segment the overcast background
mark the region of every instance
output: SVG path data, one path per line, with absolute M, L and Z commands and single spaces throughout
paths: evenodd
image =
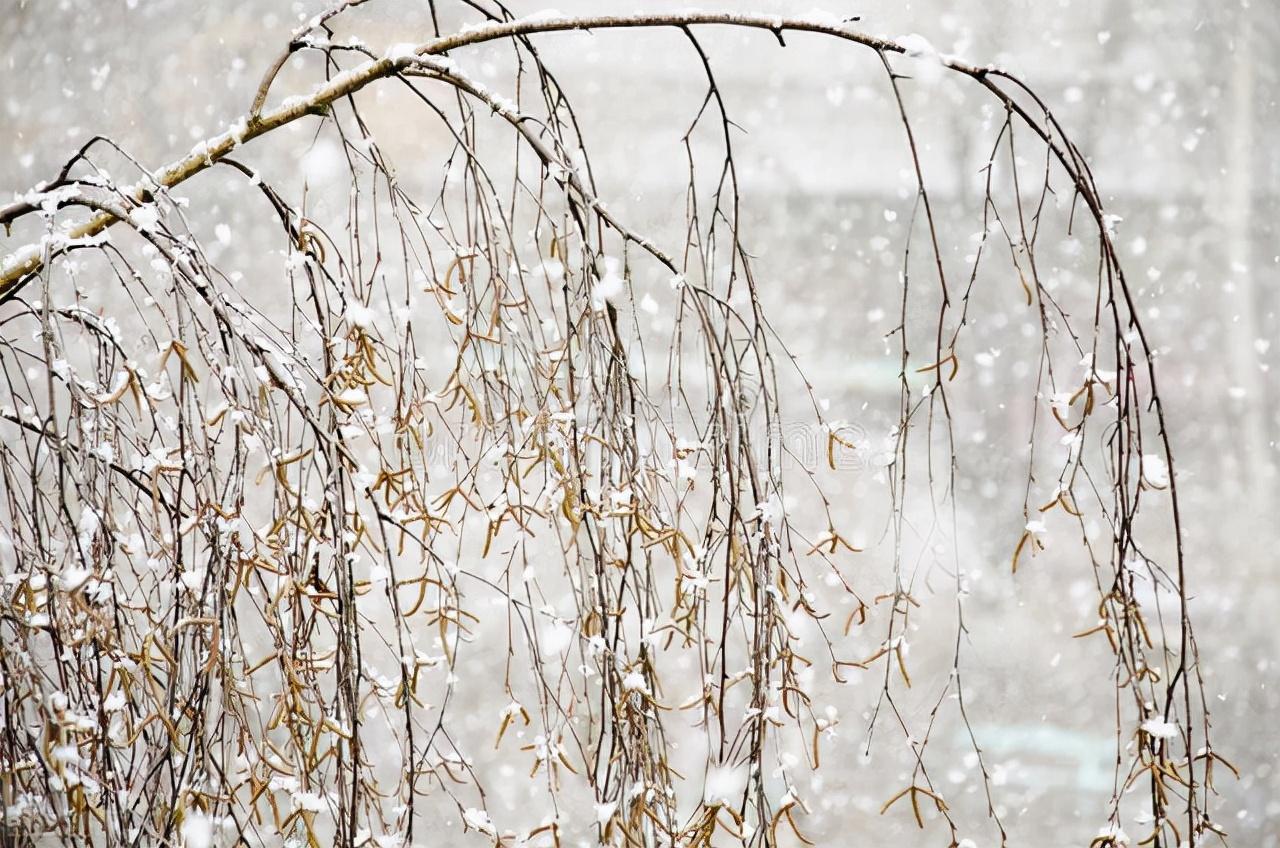
M 1088 155 L 1110 211 L 1122 217 L 1119 242 L 1131 276 L 1139 282 L 1148 331 L 1163 353 L 1161 372 L 1180 469 L 1195 616 L 1220 750 L 1242 770 L 1240 782 L 1222 781 L 1221 820 L 1240 846 L 1280 846 L 1280 698 L 1277 543 L 1278 297 L 1280 250 L 1276 237 L 1280 113 L 1276 105 L 1280 9 L 1273 0 L 1059 0 L 867 1 L 827 9 L 862 16 L 865 31 L 893 36 L 917 32 L 942 51 L 1012 68 L 1040 92 Z M 891 327 L 892 283 L 846 286 L 853 268 L 877 269 L 873 239 L 901 237 L 884 210 L 908 210 L 910 181 L 903 178 L 898 125 L 873 54 L 797 35 L 785 51 L 767 33 L 708 35 L 731 113 L 747 131 L 739 152 L 758 252 L 766 268 L 786 268 L 787 294 L 774 322 L 836 402 L 897 397 L 881 336 Z M 325 4 L 249 0 L 0 0 L 0 195 L 20 191 L 53 174 L 92 133 L 109 135 L 150 166 L 169 161 L 246 110 L 262 70 L 278 53 L 298 19 Z M 1017 508 L 997 533 L 974 524 L 990 566 L 976 640 L 996 646 L 1029 635 L 1034 675 L 988 660 L 980 684 L 1003 692 L 997 702 L 1027 722 L 987 736 L 997 762 L 1006 764 L 1010 807 L 1074 826 L 1071 842 L 1033 825 L 1013 829 L 1048 845 L 1083 844 L 1111 792 L 1105 766 L 1109 731 L 1089 736 L 1098 712 L 1052 716 L 1079 685 L 1106 688 L 1105 680 L 1069 637 L 1088 619 L 1087 566 L 1066 558 L 1030 588 L 1011 580 L 1005 565 Z M 669 34 L 547 37 L 545 57 L 585 116 L 605 197 L 645 225 L 682 214 L 683 155 L 678 142 L 702 90 L 686 43 Z M 911 94 L 928 131 L 926 163 L 940 203 L 960 205 L 978 190 L 976 160 L 991 131 L 972 116 L 974 99 L 942 87 Z M 1019 323 L 996 321 L 982 329 L 992 338 L 983 372 L 993 407 L 972 410 L 991 455 L 977 466 L 998 481 L 1002 455 L 1021 424 L 993 410 L 1011 359 L 997 355 Z M 352 25 L 371 45 L 422 40 L 430 34 L 424 1 L 373 2 Z M 555 0 L 562 12 L 679 9 L 680 3 Z M 257 156 L 286 185 L 300 186 L 296 161 L 265 139 Z M 815 3 L 723 0 L 721 8 L 803 14 Z M 283 76 L 280 91 L 302 91 L 311 77 L 303 66 Z M 217 211 L 219 184 L 211 180 L 187 188 Z M 539 11 L 546 0 L 511 0 L 517 15 Z M 832 816 L 819 835 L 841 841 L 841 818 Z M 395 128 L 409 151 L 418 129 L 408 123 Z M 914 827 L 894 837 L 916 845 Z M 988 493 L 1003 508 L 1019 501 Z M 17 246 L 0 238 L 0 254 Z

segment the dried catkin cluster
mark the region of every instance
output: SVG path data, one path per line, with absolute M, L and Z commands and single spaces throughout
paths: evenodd
M 1065 457 L 1034 458 L 1011 569 L 1027 568 L 1051 517 L 1076 524 L 1099 592 L 1095 638 L 1110 641 L 1117 727 L 1116 794 L 1094 846 L 1122 845 L 1121 807 L 1147 805 L 1154 846 L 1198 845 L 1216 827 L 1207 808 L 1215 764 L 1186 599 L 1173 467 L 1149 349 L 1087 164 L 1043 102 L 1011 75 L 858 33 L 853 23 L 713 13 L 513 18 L 498 2 L 457 2 L 470 26 L 381 51 L 333 35 L 351 0 L 301 26 L 242 118 L 171 165 L 151 172 L 110 139 L 94 138 L 50 181 L 0 210 L 0 221 L 30 245 L 4 249 L 0 312 L 0 784 L 5 845 L 437 845 L 445 821 L 499 845 L 753 846 L 804 843 L 826 737 L 878 729 L 877 746 L 900 746 L 911 766 L 905 785 L 885 774 L 882 814 L 916 820 L 932 844 L 1004 844 L 1006 831 L 977 739 L 984 809 L 962 816 L 934 775 L 946 762 L 929 747 L 936 721 L 969 726 L 962 681 L 963 589 L 956 569 L 953 664 L 923 710 L 902 710 L 913 683 L 906 639 L 916 616 L 909 503 L 923 492 L 940 527 L 955 506 L 957 468 L 950 399 L 971 389 L 959 364 L 979 263 L 1001 264 L 1043 330 L 1034 426 L 1066 444 Z M 865 437 L 827 414 L 768 318 L 743 225 L 733 122 L 699 33 L 712 24 L 827 36 L 874 55 L 897 106 L 918 185 L 899 302 L 900 409 L 883 464 L 890 504 L 891 592 L 867 594 L 850 574 L 861 552 L 822 485 Z M 686 136 L 688 187 L 681 238 L 664 243 L 615 216 L 598 189 L 574 109 L 554 76 L 554 31 L 646 27 L 674 31 L 702 67 L 706 96 Z M 968 275 L 949 270 L 902 89 L 908 61 L 965 79 L 995 104 L 981 236 Z M 212 263 L 197 232 L 240 238 L 171 191 L 202 170 L 236 179 L 285 258 L 226 273 Z M 396 85 L 451 142 L 426 165 L 441 172 L 436 196 L 411 197 L 365 120 L 365 89 Z M 1097 286 L 1067 311 L 1041 282 L 1034 245 L 1052 184 L 1097 245 Z M 242 149 L 297 121 L 317 126 L 329 145 L 308 168 L 314 194 L 341 188 L 340 222 L 243 162 Z M 275 74 L 299 51 L 324 54 L 325 81 L 272 107 Z M 514 83 L 496 91 L 467 72 L 472 45 L 503 43 L 517 61 Z M 782 404 L 822 433 L 821 469 L 787 462 Z M 842 714 L 828 684 L 859 677 L 881 692 L 869 725 Z M 1171 502 L 1173 526 L 1143 525 L 1173 553 L 1160 560 L 1137 537 L 1139 508 L 1155 496 Z M 512 823 L 489 803 L 528 783 L 526 814 Z M 661 279 L 664 298 L 632 295 L 638 278 Z M 718 159 L 688 140 L 697 132 L 716 140 Z M 659 337 L 642 320 L 660 312 L 671 319 Z M 1058 480 L 1043 504 L 1030 478 Z M 875 650 L 854 649 L 851 634 L 870 634 Z

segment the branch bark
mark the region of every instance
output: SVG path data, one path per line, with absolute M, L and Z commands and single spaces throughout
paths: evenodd
M 904 45 L 834 24 L 789 17 L 721 12 L 687 12 L 617 16 L 609 15 L 519 19 L 470 29 L 424 42 L 411 51 L 372 60 L 338 75 L 305 96 L 290 98 L 276 109 L 261 113 L 274 72 L 263 78 L 249 113 L 233 123 L 232 129 L 198 143 L 189 154 L 162 167 L 147 180 L 121 190 L 136 204 L 157 188 L 172 188 L 212 166 L 240 145 L 309 115 L 321 114 L 334 102 L 375 82 L 398 74 L 421 57 L 443 55 L 454 49 L 537 33 L 607 29 L 725 25 L 771 31 L 782 41 L 784 31 L 824 34 L 863 45 L 880 53 L 908 53 Z M 45 251 L 35 244 L 19 249 L 0 270 L 0 304 L 14 297 L 43 267 Z M 45 196 L 38 190 L 18 201 L 0 208 L 0 225 L 7 227 L 18 219 L 39 210 Z M 70 229 L 62 237 L 73 241 L 97 235 L 121 219 L 106 212 Z M 943 66 L 979 80 L 991 70 L 940 56 Z

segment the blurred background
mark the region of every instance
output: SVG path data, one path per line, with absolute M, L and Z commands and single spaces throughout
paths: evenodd
M 1280 10 L 1273 2 L 1098 0 L 864 0 L 825 7 L 823 15 L 860 15 L 862 30 L 892 37 L 918 34 L 943 53 L 1014 70 L 1044 98 L 1087 156 L 1110 212 L 1121 217 L 1118 241 L 1155 346 L 1178 464 L 1193 607 L 1218 749 L 1240 769 L 1239 782 L 1222 777 L 1216 817 L 1240 846 L 1280 846 L 1280 669 L 1277 443 L 1280 409 L 1278 357 L 1280 142 Z M 914 186 L 884 71 L 869 51 L 797 34 L 784 50 L 768 33 L 701 32 L 736 123 L 751 248 L 776 289 L 769 314 L 821 395 L 872 440 L 889 432 L 897 397 L 896 364 L 884 338 L 895 322 L 897 275 Z M 1111 795 L 1112 732 L 1105 648 L 1070 639 L 1095 619 L 1091 571 L 1065 544 L 1010 578 L 1007 557 L 1019 534 L 1028 409 L 1004 408 L 1012 386 L 1027 376 L 1026 322 L 1016 280 L 994 278 L 961 369 L 981 387 L 958 411 L 966 494 L 960 521 L 974 600 L 969 674 L 978 708 L 975 723 L 1016 845 L 1087 845 Z M 0 0 L 0 194 L 20 192 L 49 177 L 93 134 L 108 135 L 148 166 L 171 161 L 245 112 L 261 75 L 300 21 L 328 4 L 274 0 Z M 544 57 L 576 104 L 604 198 L 641 229 L 660 232 L 684 212 L 685 160 L 680 141 L 705 91 L 697 59 L 682 36 L 671 32 L 543 36 Z M 980 224 L 983 166 L 997 127 L 977 86 L 921 78 L 905 86 L 931 193 L 942 212 L 948 252 L 962 255 Z M 865 728 L 845 721 L 808 836 L 824 844 L 939 844 L 909 823 L 878 818 L 888 780 L 859 756 Z M 427 39 L 432 25 L 426 0 L 398 0 L 362 6 L 340 28 L 374 47 Z M 256 165 L 280 187 L 300 189 L 314 127 L 252 143 Z M 379 137 L 406 178 L 439 162 L 424 146 L 440 132 L 417 115 L 379 126 Z M 201 201 L 206 230 L 221 222 L 251 228 L 219 180 L 201 176 L 182 189 Z M 564 13 L 674 9 L 682 3 L 555 0 Z M 718 8 L 804 15 L 812 0 L 721 0 Z M 318 63 L 299 59 L 282 74 L 272 97 L 304 91 L 318 76 Z M 1054 285 L 1086 284 L 1062 221 Z M 482 47 L 458 59 L 501 92 L 501 57 Z M 846 495 L 875 489 L 874 459 Z M 510 0 L 516 15 L 538 13 L 548 0 Z M 965 786 L 964 743 L 956 740 L 957 784 Z M 860 578 L 875 587 L 887 578 L 869 572 Z M 854 717 L 868 698 L 850 695 Z M 18 246 L 0 237 L 0 255 Z

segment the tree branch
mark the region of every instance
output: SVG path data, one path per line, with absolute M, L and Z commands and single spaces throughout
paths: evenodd
M 788 17 L 722 12 L 690 12 L 616 16 L 610 15 L 519 19 L 475 28 L 428 41 L 406 51 L 364 63 L 341 74 L 302 97 L 291 98 L 274 110 L 261 114 L 270 85 L 291 50 L 263 77 L 248 115 L 240 118 L 229 130 L 197 144 L 189 154 L 159 169 L 152 184 L 143 181 L 122 190 L 138 204 L 155 188 L 171 188 L 200 173 L 243 144 L 308 115 L 321 114 L 332 103 L 376 81 L 396 75 L 423 56 L 440 55 L 457 48 L 538 33 L 619 28 L 685 27 L 699 25 L 724 25 L 767 30 L 779 36 L 785 30 L 823 34 L 857 43 L 879 52 L 906 53 L 907 49 L 898 43 L 852 30 L 842 25 Z M 12 298 L 43 266 L 43 252 L 37 244 L 18 249 L 0 271 L 0 304 Z M 41 208 L 40 189 L 0 209 L 0 224 L 9 227 L 14 221 Z M 64 236 L 72 241 L 101 233 L 119 220 L 115 215 L 101 214 L 73 228 Z M 939 58 L 943 66 L 969 77 L 982 78 L 989 70 L 947 58 Z M 346 3 L 338 11 L 357 4 Z

